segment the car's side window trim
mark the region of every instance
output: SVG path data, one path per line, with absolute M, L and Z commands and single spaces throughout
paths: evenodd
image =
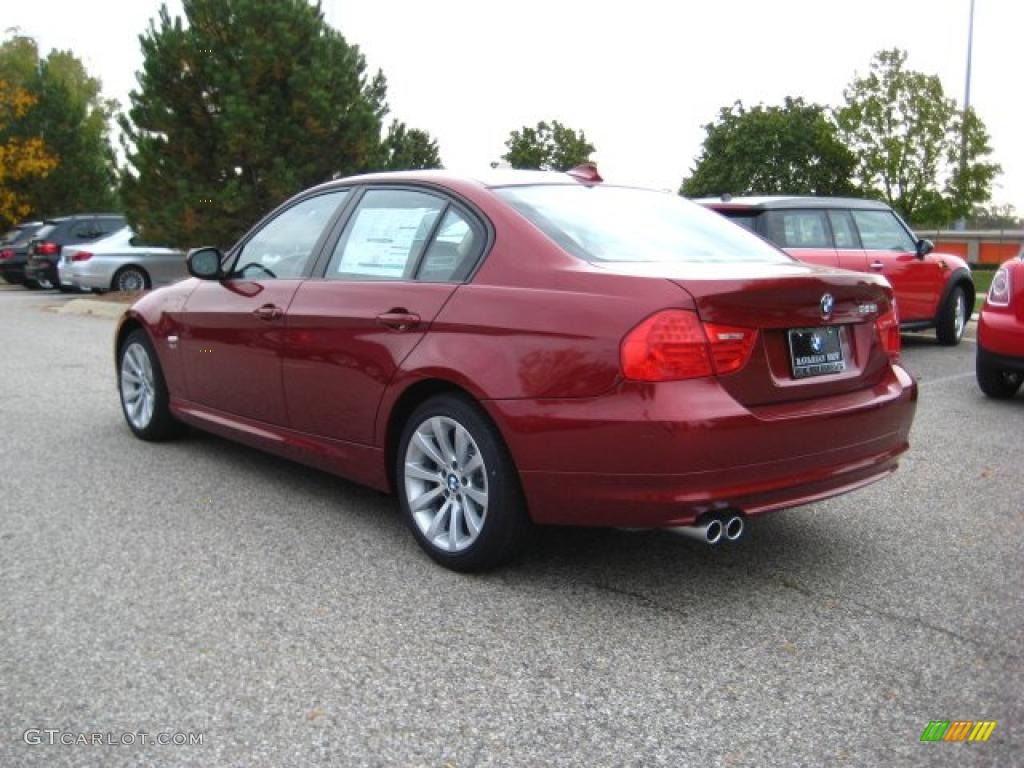
M 383 182 L 363 184 L 353 190 L 341 213 L 331 225 L 329 235 L 320 245 L 320 253 L 311 270 L 310 279 L 327 279 L 326 272 L 333 253 L 351 218 L 367 192 L 373 190 L 390 190 L 418 192 L 435 196 L 445 203 L 428 237 L 424 242 L 424 247 L 417 257 L 415 267 L 410 273 L 412 277 L 393 280 L 389 282 L 418 282 L 418 275 L 423 259 L 437 234 L 446 213 L 453 208 L 468 219 L 476 222 L 484 234 L 484 243 L 475 249 L 475 253 L 448 283 L 461 284 L 470 282 L 485 260 L 494 242 L 494 230 L 490 220 L 470 202 L 442 187 L 432 184 Z
M 288 279 L 305 279 L 310 277 L 312 270 L 318 262 L 327 236 L 332 232 L 335 222 L 347 210 L 355 188 L 351 186 L 339 186 L 324 189 L 284 202 L 265 216 L 244 235 L 227 253 L 223 263 L 226 279 L 237 279 L 234 275 L 234 270 L 243 251 L 250 241 L 266 227 L 287 211 L 316 197 L 343 192 L 347 192 L 334 211 L 313 246 L 302 271 L 298 277 Z

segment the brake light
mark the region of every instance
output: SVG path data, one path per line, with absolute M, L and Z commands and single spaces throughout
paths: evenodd
M 897 307 L 894 299 L 888 312 L 879 315 L 876 319 L 876 326 L 882 346 L 888 355 L 891 363 L 896 363 L 900 360 L 901 340 Z
M 10 259 L 14 257 L 14 251 L 11 249 L 4 249 L 0 251 L 0 260 Z
M 59 246 L 55 243 L 47 241 L 42 241 L 37 244 L 35 250 L 37 254 L 44 255 L 56 255 L 59 251 Z
M 995 306 L 1000 306 L 1004 307 L 1009 306 L 1011 295 L 1011 282 L 1010 273 L 1004 268 L 1000 268 L 996 273 L 991 284 L 987 298 L 989 304 Z
M 79 251 L 74 253 L 71 260 L 74 262 L 80 262 L 87 261 L 92 258 L 93 254 L 87 251 Z
M 620 355 L 623 372 L 628 379 L 643 381 L 664 381 L 706 377 L 711 375 L 732 373 L 741 369 L 748 361 L 758 333 L 756 329 L 741 328 L 707 323 L 703 325 L 694 311 L 672 309 L 659 312 L 644 320 L 626 335 L 621 344 Z

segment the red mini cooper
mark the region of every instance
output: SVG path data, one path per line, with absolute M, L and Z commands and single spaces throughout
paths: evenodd
M 891 289 L 883 277 L 806 265 L 711 212 L 671 194 L 604 184 L 592 166 L 566 173 L 500 171 L 479 180 L 436 171 L 384 174 L 338 180 L 303 192 L 274 210 L 225 254 L 211 247 L 190 252 L 191 279 L 149 293 L 126 312 L 116 333 L 116 367 L 123 412 L 132 431 L 143 440 L 163 440 L 183 422 L 396 494 L 413 536 L 433 559 L 455 570 L 493 567 L 521 547 L 532 524 L 679 527 L 712 542 L 740 537 L 746 517 L 827 498 L 868 484 L 892 472 L 907 446 L 918 390 L 899 362 L 900 340 Z
M 908 331 L 934 328 L 939 344 L 954 345 L 959 343 L 972 313 L 975 299 L 974 281 L 968 264 L 958 256 L 934 252 L 930 240 L 918 239 L 890 207 L 878 201 L 849 198 L 808 197 L 724 197 L 697 201 L 774 243 L 801 261 L 883 275 L 890 281 L 896 295 L 901 328 Z
M 978 383 L 983 392 L 990 397 L 1005 399 L 1012 398 L 1020 388 L 1024 377 L 1024 248 L 1021 255 L 1004 263 L 995 274 L 979 318 L 977 340 L 976 374 Z

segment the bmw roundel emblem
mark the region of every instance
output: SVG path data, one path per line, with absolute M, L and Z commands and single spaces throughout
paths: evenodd
M 820 306 L 822 314 L 825 318 L 832 314 L 834 307 L 834 298 L 831 294 L 827 293 L 822 296 L 820 302 Z

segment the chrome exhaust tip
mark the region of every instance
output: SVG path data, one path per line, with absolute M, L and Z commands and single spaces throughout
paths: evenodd
M 724 535 L 727 540 L 734 543 L 742 537 L 746 527 L 744 519 L 738 515 L 734 515 L 727 520 L 724 526 Z
M 675 527 L 670 529 L 675 533 L 698 540 L 710 545 L 718 544 L 722 540 L 725 530 L 721 520 L 714 519 L 705 523 L 696 525 Z

